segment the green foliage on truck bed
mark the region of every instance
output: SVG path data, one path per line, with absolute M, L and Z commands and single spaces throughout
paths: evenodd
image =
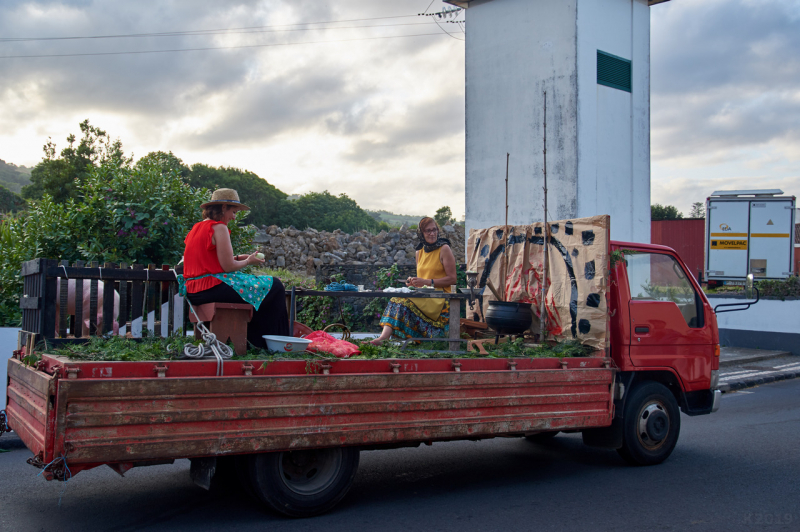
M 367 341 L 354 341 L 362 353 L 350 357 L 350 359 L 374 360 L 379 359 L 500 358 L 557 358 L 589 356 L 594 350 L 575 341 L 564 342 L 553 345 L 526 345 L 521 338 L 517 340 L 496 345 L 486 342 L 485 347 L 489 355 L 482 355 L 477 352 L 449 351 L 446 342 L 425 342 L 417 344 L 410 344 L 404 348 L 394 343 L 385 343 L 379 346 L 373 345 Z M 67 345 L 54 349 L 45 349 L 50 353 L 79 361 L 141 361 L 174 360 L 181 358 L 185 343 L 197 344 L 193 339 L 179 336 L 167 338 L 144 338 L 134 340 L 115 336 L 109 338 L 95 337 L 82 344 Z M 241 356 L 235 355 L 232 360 L 262 360 L 268 362 L 280 360 L 311 360 L 336 359 L 334 355 L 327 353 L 299 352 L 295 353 L 273 352 L 251 346 L 246 355 Z

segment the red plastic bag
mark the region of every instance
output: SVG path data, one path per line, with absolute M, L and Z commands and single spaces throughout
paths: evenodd
M 314 331 L 303 338 L 313 341 L 307 348 L 308 351 L 317 352 L 323 352 L 330 353 L 339 358 L 347 358 L 355 354 L 360 354 L 360 351 L 356 345 L 346 341 L 337 339 L 330 335 L 322 331 Z

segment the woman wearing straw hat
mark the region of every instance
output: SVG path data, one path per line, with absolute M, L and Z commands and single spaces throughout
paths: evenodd
M 214 191 L 211 200 L 201 205 L 204 220 L 195 224 L 185 239 L 184 274 L 187 296 L 193 305 L 212 303 L 248 303 L 254 306 L 253 318 L 248 325 L 247 336 L 248 342 L 258 347 L 267 347 L 262 335 L 289 335 L 288 315 L 285 304 L 285 290 L 280 280 L 271 276 L 256 276 L 239 272 L 244 266 L 264 264 L 264 260 L 257 257 L 255 253 L 250 255 L 233 255 L 232 245 L 227 224 L 235 219 L 236 213 L 241 210 L 249 210 L 249 207 L 240 202 L 238 194 L 234 189 L 223 188 Z

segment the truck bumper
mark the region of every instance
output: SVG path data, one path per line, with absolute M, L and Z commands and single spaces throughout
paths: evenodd
M 722 392 L 719 390 L 713 390 L 713 399 L 711 411 L 712 413 L 717 411 L 719 409 L 721 401 Z

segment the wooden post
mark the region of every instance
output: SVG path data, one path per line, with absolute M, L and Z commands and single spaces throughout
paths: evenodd
M 59 284 L 59 312 L 58 335 L 61 338 L 67 338 L 67 327 L 69 315 L 68 314 L 68 285 L 69 281 L 66 275 L 61 277 L 61 281 Z M 67 260 L 62 260 L 59 265 L 66 267 L 70 265 Z
M 83 315 L 83 294 L 84 284 L 83 279 L 75 279 L 75 330 L 73 336 L 80 339 L 83 335 L 84 318 Z M 75 263 L 75 267 L 80 268 L 84 268 L 84 261 L 79 260 Z
M 152 337 L 155 335 L 155 329 L 156 307 L 155 299 L 156 283 L 155 281 L 147 281 L 146 296 L 146 311 L 147 329 Z M 155 264 L 148 264 L 147 269 L 150 272 L 155 271 Z
M 143 280 L 134 280 L 131 284 L 131 333 L 133 338 L 141 338 L 143 326 L 144 284 Z M 142 271 L 145 267 L 141 264 L 134 264 L 132 267 L 134 271 Z
M 460 340 L 460 311 L 461 299 L 457 298 L 450 299 L 449 331 L 449 340 Z M 449 351 L 460 351 L 460 342 L 450 341 L 448 347 Z
M 543 252 L 543 271 L 540 304 L 540 342 L 544 342 L 546 331 L 546 293 L 548 265 L 548 240 L 549 230 L 547 220 L 547 177 L 546 154 L 546 91 L 544 91 L 544 118 L 543 141 L 543 151 L 544 163 L 543 167 L 544 183 L 544 211 L 543 234 L 544 241 Z
M 96 335 L 97 331 L 98 293 L 98 281 L 95 279 L 90 279 L 90 300 L 89 323 L 89 335 L 92 336 Z M 99 269 L 99 263 L 95 261 L 90 263 L 89 267 L 95 269 Z
M 121 279 L 119 283 L 119 292 L 120 296 L 118 321 L 120 327 L 119 332 L 120 336 L 125 336 L 128 331 L 127 324 L 129 316 L 129 303 L 130 297 L 129 282 Z M 123 262 L 119 264 L 121 270 L 129 271 L 128 264 Z
M 105 277 L 103 279 L 104 294 L 103 299 L 103 316 L 101 334 L 113 332 L 115 283 L 113 271 L 117 266 L 106 261 L 103 266 Z

